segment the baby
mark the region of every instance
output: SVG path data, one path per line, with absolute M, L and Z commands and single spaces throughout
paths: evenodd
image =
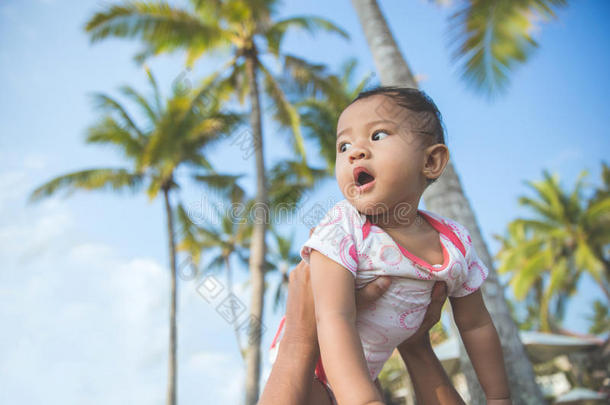
M 430 300 L 430 293 L 435 280 L 446 282 L 455 321 L 489 404 L 510 404 L 508 387 L 498 335 L 484 304 L 479 288 L 487 276 L 489 270 L 477 256 L 466 228 L 449 218 L 417 208 L 425 188 L 441 175 L 449 159 L 440 113 L 430 98 L 418 90 L 393 87 L 380 87 L 360 94 L 340 115 L 337 126 L 336 179 L 345 198 L 329 210 L 302 247 L 301 256 L 310 266 L 321 360 L 316 370 L 316 377 L 327 385 L 340 405 L 383 404 L 383 399 L 373 382 L 396 346 L 408 338 L 419 328 Z M 372 307 L 356 312 L 355 291 L 380 276 L 393 276 L 390 288 Z

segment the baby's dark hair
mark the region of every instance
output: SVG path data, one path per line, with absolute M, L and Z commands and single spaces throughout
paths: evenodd
M 392 86 L 380 86 L 359 93 L 355 99 L 350 102 L 350 105 L 356 101 L 376 95 L 383 95 L 391 99 L 396 105 L 405 109 L 407 113 L 402 121 L 406 124 L 408 118 L 409 131 L 424 135 L 423 145 L 427 146 L 438 143 L 445 144 L 445 130 L 440 111 L 434 102 L 425 92 L 412 88 Z M 390 105 L 385 105 L 385 107 L 383 102 L 376 110 L 381 115 L 385 112 L 389 112 L 396 106 Z M 428 179 L 428 185 L 432 184 L 437 179 Z

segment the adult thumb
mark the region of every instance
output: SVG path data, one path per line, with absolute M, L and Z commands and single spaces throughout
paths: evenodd
M 376 279 L 368 284 L 360 290 L 357 290 L 356 297 L 356 304 L 357 308 L 364 308 L 369 306 L 382 296 L 387 290 L 391 284 L 391 280 L 389 276 L 381 276 Z

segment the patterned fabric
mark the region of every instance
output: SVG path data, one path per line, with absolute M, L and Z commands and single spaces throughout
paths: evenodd
M 434 282 L 439 280 L 447 283 L 449 297 L 461 297 L 470 294 L 479 288 L 488 275 L 488 270 L 474 250 L 470 236 L 465 227 L 450 219 L 425 210 L 418 211 L 438 233 L 443 252 L 443 263 L 431 264 L 414 255 L 394 241 L 383 229 L 371 223 L 364 214 L 359 213 L 347 200 L 342 200 L 329 210 L 300 250 L 301 256 L 308 264 L 312 248 L 317 250 L 342 266 L 355 277 L 356 289 L 361 288 L 380 276 L 394 276 L 392 283 L 386 293 L 369 308 L 358 311 L 356 325 L 363 347 L 371 378 L 375 379 L 396 346 L 412 335 L 420 326 L 430 301 L 430 294 Z M 319 362 L 316 373 L 318 378 L 323 377 L 323 365 Z

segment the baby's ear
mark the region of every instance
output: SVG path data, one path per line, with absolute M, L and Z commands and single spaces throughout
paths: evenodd
M 449 151 L 446 145 L 438 143 L 430 146 L 426 148 L 425 153 L 426 154 L 425 158 L 423 171 L 425 176 L 429 179 L 435 179 L 439 178 L 442 174 L 449 160 Z

